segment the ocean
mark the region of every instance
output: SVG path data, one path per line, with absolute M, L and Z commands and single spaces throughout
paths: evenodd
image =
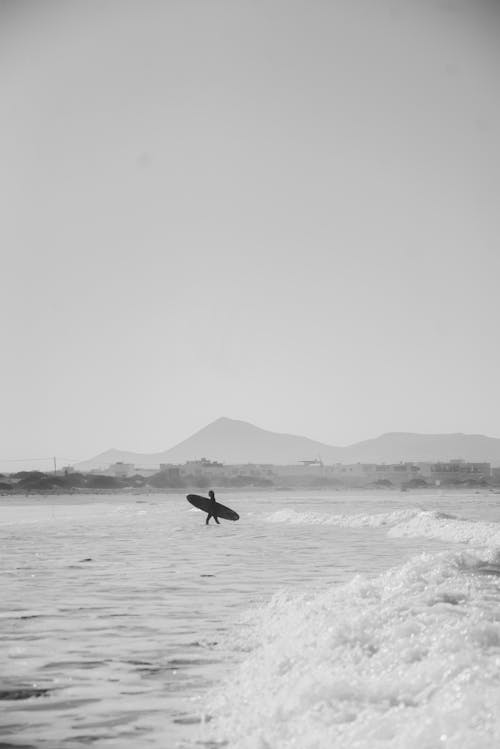
M 33 749 L 179 747 L 183 749 L 331 749 L 491 749 L 500 745 L 500 494 L 489 491 L 456 492 L 436 490 L 431 492 L 277 491 L 217 493 L 217 499 L 238 511 L 240 522 L 204 525 L 205 514 L 191 507 L 182 494 L 0 497 L 0 746 Z

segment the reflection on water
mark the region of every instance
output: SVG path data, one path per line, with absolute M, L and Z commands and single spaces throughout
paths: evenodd
M 279 525 L 265 522 L 268 514 L 285 507 L 335 513 L 378 512 L 404 507 L 417 498 L 393 493 L 385 495 L 259 494 L 219 497 L 240 512 L 240 522 L 205 526 L 203 515 L 190 507 L 182 496 L 91 498 L 56 498 L 4 499 L 0 508 L 1 568 L 0 634 L 3 646 L 0 656 L 0 734 L 4 745 L 38 747 L 81 746 L 87 744 L 125 747 L 148 746 L 195 746 L 204 693 L 225 675 L 237 656 L 229 641 L 239 615 L 254 604 L 267 599 L 280 587 L 311 588 L 345 582 L 357 573 L 375 574 L 426 548 L 441 549 L 445 544 L 419 539 L 387 538 L 385 529 Z M 456 509 L 456 498 L 418 496 L 418 505 Z M 463 499 L 465 510 L 477 514 L 477 500 Z M 484 496 L 485 508 L 494 506 Z

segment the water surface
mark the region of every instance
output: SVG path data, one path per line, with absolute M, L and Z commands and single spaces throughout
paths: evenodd
M 205 514 L 191 508 L 183 495 L 164 495 L 2 498 L 0 509 L 1 565 L 0 633 L 1 637 L 0 734 L 5 745 L 35 747 L 117 746 L 122 747 L 213 746 L 213 741 L 242 743 L 230 722 L 218 721 L 217 737 L 205 722 L 213 694 L 221 691 L 256 646 L 257 629 L 247 621 L 252 612 L 265 610 L 282 590 L 287 596 L 316 595 L 342 587 L 359 574 L 370 580 L 426 551 L 433 554 L 465 546 L 452 540 L 437 529 L 442 520 L 427 513 L 432 510 L 473 524 L 499 522 L 499 496 L 492 494 L 365 492 L 261 492 L 217 495 L 219 500 L 239 511 L 240 522 L 204 525 Z M 405 512 L 409 510 L 412 522 L 431 524 L 434 532 L 404 530 Z M 276 745 L 288 741 L 284 734 L 273 738 Z M 226 701 L 224 712 L 240 710 Z M 247 699 L 259 701 L 247 688 Z M 252 746 L 263 738 L 254 736 Z

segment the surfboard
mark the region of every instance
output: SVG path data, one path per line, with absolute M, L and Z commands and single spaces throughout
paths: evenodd
M 211 509 L 211 501 L 209 498 L 194 494 L 188 494 L 186 497 L 188 501 L 194 506 L 199 509 L 209 513 Z M 215 502 L 215 513 L 219 519 L 220 518 L 235 521 L 239 520 L 239 515 L 233 510 L 218 502 Z

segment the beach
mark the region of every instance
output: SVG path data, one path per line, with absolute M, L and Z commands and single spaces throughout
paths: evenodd
M 0 603 L 1 669 L 0 736 L 5 745 L 42 748 L 94 746 L 101 747 L 305 747 L 491 747 L 500 741 L 500 570 L 500 506 L 494 492 L 241 492 L 216 495 L 240 514 L 239 522 L 205 526 L 205 515 L 189 505 L 183 495 L 2 497 L 0 504 L 2 599 Z

